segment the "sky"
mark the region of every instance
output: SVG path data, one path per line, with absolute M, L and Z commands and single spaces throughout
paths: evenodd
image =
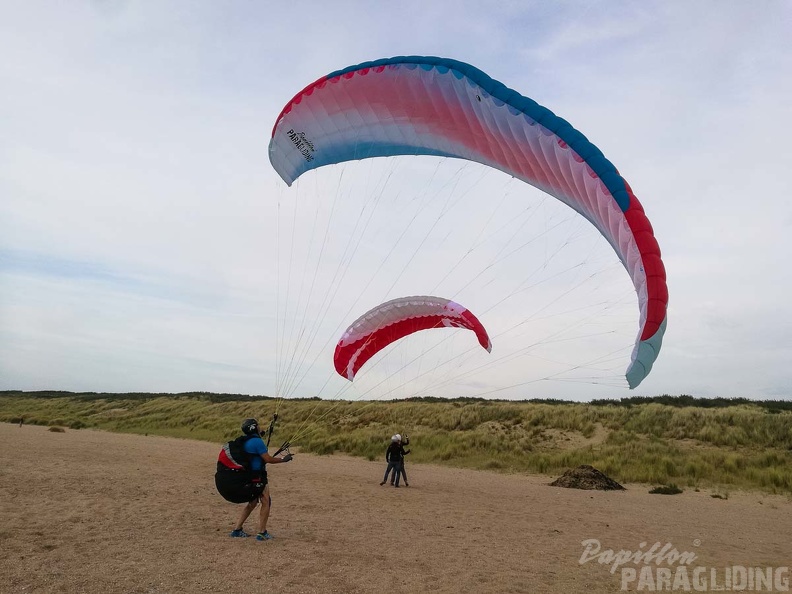
M 672 1 L 293 3 L 237 1 L 137 2 L 99 1 L 6 3 L 0 30 L 0 389 L 129 392 L 202 391 L 269 395 L 374 398 L 434 395 L 587 400 L 661 394 L 792 399 L 792 210 L 790 177 L 792 118 L 792 6 L 787 2 Z M 628 181 L 644 206 L 663 253 L 669 284 L 668 330 L 652 373 L 632 392 L 622 377 L 637 330 L 637 299 L 613 251 L 590 225 L 537 190 L 478 165 L 421 158 L 326 167 L 287 187 L 270 166 L 267 149 L 274 120 L 287 101 L 310 82 L 351 64 L 398 55 L 435 55 L 467 62 L 564 117 L 598 146 Z M 457 299 L 480 317 L 493 337 L 495 360 L 473 350 L 466 332 L 412 338 L 379 357 L 359 386 L 350 386 L 332 372 L 332 348 L 346 325 L 382 300 L 433 291 Z M 370 217 L 350 266 L 337 268 L 361 212 Z M 496 255 L 520 243 L 523 234 L 542 238 L 504 262 Z M 529 270 L 544 280 L 514 296 Z M 479 249 L 477 232 L 493 240 Z

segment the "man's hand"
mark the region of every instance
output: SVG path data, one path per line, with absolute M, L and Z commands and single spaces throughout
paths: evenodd
M 281 458 L 281 461 L 284 462 L 288 462 L 292 460 L 293 459 L 293 455 L 290 453 L 287 454 L 287 455 Z

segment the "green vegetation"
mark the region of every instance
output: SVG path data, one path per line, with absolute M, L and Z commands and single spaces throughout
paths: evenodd
M 585 404 L 543 400 L 518 402 L 475 399 L 445 399 L 427 398 L 383 402 L 325 401 L 317 399 L 290 399 L 279 403 L 280 418 L 273 443 L 291 439 L 299 449 L 319 454 L 342 452 L 372 460 L 383 458 L 389 436 L 397 431 L 411 436 L 411 461 L 511 472 L 524 472 L 557 475 L 572 467 L 588 463 L 618 481 L 703 487 L 725 486 L 792 494 L 792 403 L 784 401 L 758 401 L 661 396 L 656 398 L 600 401 Z M 200 439 L 220 443 L 236 435 L 241 418 L 254 416 L 268 423 L 278 401 L 272 398 L 201 393 L 179 394 L 118 394 L 0 391 L 0 421 L 66 427 L 73 429 L 93 428 L 111 431 Z

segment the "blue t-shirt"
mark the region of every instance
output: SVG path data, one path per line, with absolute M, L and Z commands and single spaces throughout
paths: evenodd
M 259 437 L 254 437 L 247 440 L 244 445 L 244 448 L 247 453 L 252 454 L 251 459 L 251 470 L 256 471 L 261 470 L 264 462 L 260 456 L 269 450 L 263 440 Z

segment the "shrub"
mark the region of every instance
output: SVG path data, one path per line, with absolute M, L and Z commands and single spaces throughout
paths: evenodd
M 675 484 L 671 483 L 671 484 L 654 488 L 649 491 L 650 494 L 655 494 L 672 495 L 679 494 L 684 491 Z

